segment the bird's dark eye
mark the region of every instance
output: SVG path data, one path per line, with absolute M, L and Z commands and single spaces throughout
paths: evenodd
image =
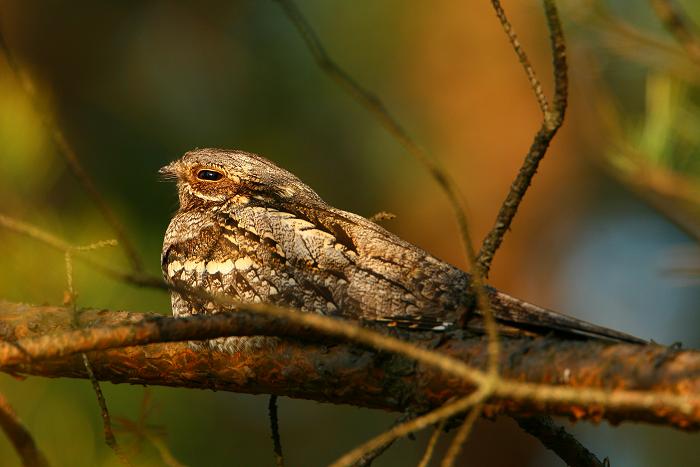
M 217 181 L 223 178 L 223 174 L 217 171 L 205 169 L 201 170 L 197 173 L 197 178 L 201 180 L 212 181 Z

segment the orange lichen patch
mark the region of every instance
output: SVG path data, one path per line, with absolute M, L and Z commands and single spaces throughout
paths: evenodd
M 587 414 L 586 410 L 580 407 L 576 406 L 572 406 L 570 410 L 571 412 L 571 419 L 574 421 L 580 420 L 586 418 L 586 414 Z

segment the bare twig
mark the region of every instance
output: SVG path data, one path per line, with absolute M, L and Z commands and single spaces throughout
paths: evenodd
M 161 278 L 152 276 L 142 273 L 125 273 L 119 270 L 114 269 L 97 262 L 88 257 L 84 253 L 97 247 L 113 245 L 113 240 L 109 240 L 98 242 L 84 247 L 72 245 L 64 240 L 31 224 L 19 220 L 1 213 L 0 214 L 0 227 L 28 237 L 40 242 L 63 253 L 70 252 L 72 258 L 73 256 L 94 269 L 102 273 L 119 280 L 137 286 L 155 288 L 166 290 L 168 287 Z
M 48 467 L 48 462 L 37 446 L 31 434 L 21 422 L 8 402 L 0 393 L 0 427 L 5 433 L 21 460 L 23 467 Z
M 700 64 L 700 39 L 695 30 L 696 29 L 687 16 L 678 5 L 671 0 L 650 0 L 650 2 L 660 20 L 666 28 L 686 51 L 690 58 L 696 63 Z
M 372 463 L 392 446 L 396 439 L 393 439 L 380 446 L 363 454 L 353 465 L 353 467 L 369 467 Z M 409 420 L 415 417 L 411 412 L 404 412 L 392 425 L 392 427 L 396 426 Z
M 268 413 L 270 424 L 271 436 L 273 443 L 273 450 L 275 458 L 276 467 L 284 467 L 284 459 L 282 451 L 281 439 L 279 431 L 277 399 L 277 395 L 271 395 L 269 398 L 268 409 Z
M 550 29 L 554 59 L 555 90 L 554 105 L 555 111 L 551 111 L 540 84 L 531 65 L 498 0 L 493 0 L 493 6 L 526 73 L 544 117 L 542 128 L 538 134 L 523 167 L 499 213 L 495 227 L 486 239 L 479 256 L 480 268 L 471 267 L 475 273 L 475 287 L 478 291 L 481 281 L 479 272 L 488 273 L 493 255 L 500 244 L 514 217 L 518 207 L 551 140 L 562 122 L 566 105 L 567 92 L 566 65 L 564 51 L 563 36 L 554 3 L 546 1 L 545 8 Z M 283 7 L 304 38 L 319 66 L 366 107 L 430 170 L 432 161 L 410 137 L 388 112 L 379 98 L 362 88 L 330 59 L 319 40 L 292 1 L 280 1 Z M 494 363 L 498 361 L 498 344 L 496 328 L 487 304 L 484 300 L 480 300 L 480 307 L 486 310 L 485 317 L 486 327 L 491 337 L 489 353 L 492 357 L 490 369 L 491 374 L 497 374 L 497 368 Z M 470 262 L 474 266 L 474 255 L 472 251 L 466 221 L 459 207 L 459 203 L 455 202 L 458 219 Z M 454 200 L 449 182 L 441 185 L 450 200 Z M 437 179 L 442 180 L 438 174 Z
M 426 447 L 424 454 L 419 463 L 417 467 L 428 467 L 434 451 L 438 441 L 446 423 L 446 419 L 443 419 L 436 425 Z
M 0 51 L 4 54 L 9 65 L 15 74 L 24 91 L 29 98 L 42 122 L 51 136 L 71 171 L 78 180 L 107 222 L 111 226 L 121 245 L 127 259 L 135 272 L 141 272 L 143 268 L 142 263 L 137 251 L 127 233 L 125 228 L 98 189 L 96 184 L 81 163 L 76 153 L 65 137 L 62 131 L 50 112 L 41 105 L 31 79 L 23 70 L 14 57 L 0 29 Z
M 505 199 L 501 206 L 494 225 L 483 241 L 478 257 L 478 261 L 483 274 L 487 276 L 495 253 L 502 242 L 504 235 L 509 229 L 525 194 L 552 140 L 563 121 L 568 99 L 567 94 L 568 86 L 566 54 L 563 32 L 554 0 L 543 0 L 547 23 L 550 33 L 550 41 L 553 58 L 554 94 L 551 109 L 545 112 L 543 121 L 525 158 L 524 162 Z M 529 70 L 528 63 L 521 55 L 519 42 L 513 42 L 514 33 L 503 12 L 498 1 L 493 0 L 499 19 L 504 26 L 511 42 L 526 70 Z M 536 80 L 533 82 L 529 72 L 528 77 L 539 101 L 541 96 Z
M 101 416 L 103 423 L 103 431 L 106 444 L 112 449 L 119 460 L 123 465 L 130 466 L 131 464 L 124 451 L 120 448 L 113 431 L 110 416 L 104 396 L 99 383 L 95 376 L 86 353 L 81 353 L 82 360 L 87 374 L 90 380 L 100 408 Z M 72 309 L 74 323 L 79 327 L 77 312 L 77 294 L 74 288 L 72 258 L 73 251 L 92 251 L 105 246 L 115 246 L 117 241 L 111 240 L 97 242 L 86 246 L 73 246 L 69 249 L 65 250 L 65 266 L 67 286 L 67 292 L 64 301 L 64 305 L 70 305 Z
M 536 417 L 515 417 L 516 421 L 523 430 L 536 437 L 543 445 L 557 454 L 568 466 L 577 467 L 603 467 L 604 463 L 599 460 L 596 456 L 587 449 L 562 427 L 555 424 L 550 416 L 538 416 Z
M 511 24 L 507 18 L 504 10 L 501 5 L 499 0 L 491 0 L 492 6 L 523 68 L 526 74 L 531 87 L 535 95 L 537 102 L 545 119 L 550 111 L 548 102 L 543 91 L 542 86 L 526 53 L 522 47 L 520 41 Z
M 399 350 L 400 352 L 409 351 L 410 353 L 411 346 L 409 345 L 401 350 Z M 46 234 L 40 231 L 38 233 L 34 232 L 35 236 L 37 236 L 41 237 L 42 235 L 45 236 L 46 236 Z M 56 240 L 54 238 L 50 237 L 49 236 L 49 240 L 56 244 Z M 490 376 L 485 375 L 484 374 L 485 378 L 481 381 L 483 382 L 491 378 L 488 377 Z M 292 313 L 293 317 L 295 315 L 301 318 L 302 315 L 300 315 L 297 313 Z M 58 247 L 62 249 L 63 248 L 65 248 L 65 245 L 63 245 L 59 244 Z M 492 364 L 491 363 L 490 368 L 493 368 Z M 494 355 L 491 353 L 489 353 L 489 355 Z M 451 363 L 448 363 L 448 367 L 450 364 Z M 415 349 L 416 348 L 412 349 L 415 350 Z M 494 341 L 489 341 L 492 342 Z
M 617 37 L 625 39 L 632 42 L 644 50 L 651 49 L 656 52 L 660 52 L 676 59 L 686 59 L 681 50 L 669 43 L 645 31 L 642 31 L 612 13 L 602 0 L 590 0 L 586 7 L 593 15 L 593 19 L 601 25 L 606 32 L 613 32 Z
M 492 395 L 498 395 L 509 390 L 521 397 L 527 398 L 532 397 L 538 401 L 565 400 L 579 395 L 565 391 L 553 392 L 547 392 L 547 387 L 539 387 L 505 380 L 500 377 L 498 373 L 500 354 L 497 332 L 486 293 L 481 292 L 482 284 L 481 271 L 488 272 L 490 265 L 491 259 L 511 221 L 537 167 L 539 160 L 535 160 L 532 172 L 527 180 L 507 222 L 507 224 L 492 250 L 488 259 L 488 263 L 481 268 L 473 268 L 475 272 L 475 284 L 480 301 L 480 307 L 484 310 L 489 337 L 488 348 L 488 369 L 486 373 L 455 363 L 454 359 L 436 357 L 434 352 L 422 353 L 420 348 L 389 339 L 384 336 L 372 336 L 371 332 L 367 334 L 360 328 L 355 329 L 343 325 L 335 327 L 321 321 L 306 321 L 302 319 L 292 319 L 292 315 L 288 315 L 289 311 L 263 307 L 253 308 L 249 310 L 269 317 L 290 319 L 294 323 L 305 325 L 321 331 L 388 350 L 410 355 L 425 363 L 436 366 L 477 384 L 478 388 L 473 394 L 459 401 L 462 405 L 453 404 L 448 412 L 439 410 L 431 413 L 422 418 L 433 420 L 432 423 L 450 416 L 459 411 L 474 406 L 469 418 L 475 419 L 481 409 L 481 402 Z M 446 192 L 456 213 L 462 234 L 462 238 L 466 245 L 470 262 L 474 264 L 474 255 L 468 233 L 466 219 L 463 213 L 457 193 L 443 170 L 433 161 L 426 156 L 388 113 L 379 100 L 372 94 L 360 87 L 346 74 L 330 60 L 314 35 L 297 10 L 302 26 L 295 22 L 321 67 L 362 102 L 366 101 L 365 106 L 382 120 L 386 128 L 401 140 L 410 149 L 413 144 L 418 154 L 422 154 L 425 160 L 424 164 Z M 538 142 L 542 146 L 540 158 L 544 155 L 546 148 L 561 122 L 566 104 L 565 87 L 563 104 L 557 101 L 558 95 L 555 95 L 554 105 L 555 111 L 550 112 L 538 81 L 534 75 L 528 72 L 528 76 L 535 92 L 545 117 L 541 131 L 546 130 L 552 133 L 548 140 L 546 135 Z M 590 393 L 581 392 L 583 400 L 589 397 L 594 404 L 603 403 L 609 403 L 614 398 L 609 398 L 610 394 L 604 392 L 598 393 Z M 65 153 L 72 154 L 77 164 L 77 159 L 60 131 L 52 132 L 59 147 Z M 120 338 L 137 340 L 144 339 L 144 335 L 139 333 L 137 326 L 128 326 L 133 334 L 118 333 Z M 510 38 L 515 41 L 513 45 L 525 67 L 527 60 L 514 35 Z M 548 20 L 553 16 L 557 22 L 553 1 L 545 0 L 545 6 L 549 5 Z M 557 60 L 553 26 L 549 24 L 552 31 L 552 43 L 555 50 L 555 79 L 557 75 L 556 64 Z M 404 424 L 402 429 L 411 431 L 418 429 L 416 424 Z M 462 426 L 465 439 L 473 421 Z M 289 1 L 279 0 L 290 16 L 288 5 L 294 7 Z M 535 151 L 538 141 L 537 136 L 528 157 Z M 141 342 L 154 342 L 151 335 Z M 83 355 L 89 373 L 91 369 L 84 354 Z M 391 431 L 389 438 L 402 430 Z M 560 58 L 565 65 L 562 47 Z M 644 399 L 646 403 L 651 404 L 651 399 Z M 131 263 L 138 270 L 138 264 Z M 507 199 L 503 206 L 509 205 Z M 308 29 L 305 36 L 304 26 Z M 68 262 L 71 256 L 67 254 Z M 566 81 L 564 68 L 564 82 Z M 69 163 L 71 158 L 67 156 Z M 88 176 L 87 181 L 91 182 Z M 93 375 L 92 380 L 96 381 Z
M 452 207 L 457 220 L 467 257 L 473 273 L 473 288 L 480 308 L 484 313 L 484 321 L 489 339 L 488 347 L 490 359 L 488 378 L 497 377 L 499 356 L 498 332 L 489 300 L 485 291 L 481 272 L 477 266 L 476 256 L 469 232 L 467 219 L 456 187 L 447 173 L 434 158 L 430 157 L 408 134 L 393 116 L 389 112 L 379 97 L 361 86 L 344 70 L 337 65 L 326 52 L 320 40 L 293 1 L 289 0 L 277 0 L 302 37 L 319 67 L 354 98 L 374 115 L 387 131 L 395 137 L 423 166 L 435 180 L 446 195 Z M 377 448 L 377 445 L 370 449 L 367 444 L 365 453 L 360 453 L 358 458 Z
M 499 0 L 492 0 L 492 5 L 501 24 L 526 74 L 544 118 L 542 126 L 538 132 L 521 169 L 498 213 L 495 225 L 484 240 L 478 258 L 480 269 L 484 275 L 488 275 L 493 257 L 510 225 L 539 165 L 547 150 L 549 143 L 563 122 L 568 96 L 568 85 L 564 38 L 555 3 L 549 0 L 544 1 L 545 13 L 550 34 L 555 85 L 555 93 L 553 103 L 554 110 L 551 110 L 535 72 L 512 26 L 507 18 Z M 462 444 L 455 441 L 451 446 L 445 458 L 445 466 L 454 447 L 454 458 L 456 458 L 458 448 Z M 566 437 L 562 435 L 560 442 L 562 444 L 576 440 L 562 429 Z M 540 420 L 532 419 L 531 424 L 536 426 Z M 478 410 L 474 408 L 468 420 Z
M 13 231 L 27 236 L 59 250 L 64 252 L 66 277 L 68 289 L 63 303 L 72 307 L 74 321 L 76 317 L 76 299 L 77 295 L 74 290 L 72 256 L 77 253 L 89 252 L 107 246 L 114 246 L 118 243 L 114 240 L 99 241 L 85 246 L 74 246 L 57 237 L 34 226 L 0 214 L 0 226 Z M 131 465 L 129 459 L 118 444 L 112 428 L 110 417 L 105 400 L 98 381 L 95 377 L 86 353 L 81 353 L 86 372 L 90 380 L 99 405 L 103 422 L 103 429 L 106 444 L 114 451 L 117 457 L 123 465 Z M 82 259 L 87 261 L 99 269 L 98 265 L 90 260 L 81 256 Z M 19 345 L 18 350 L 25 352 Z
M 684 49 L 649 30 L 643 30 L 609 11 L 603 0 L 588 0 L 583 7 L 590 16 L 589 21 L 596 29 L 605 46 L 621 57 L 654 69 L 661 68 L 692 83 L 700 83 L 700 77 L 697 72 L 697 68 L 700 63 L 694 61 Z
M 392 446 L 396 440 L 391 440 L 386 443 L 366 453 L 362 456 L 354 463 L 352 467 L 370 467 L 374 461 L 378 458 Z
M 73 251 L 79 253 L 83 251 L 74 247 L 63 240 L 34 226 L 0 214 L 0 226 L 27 236 L 66 253 Z M 111 275 L 146 286 L 151 286 L 159 288 L 169 288 L 185 294 L 204 296 L 221 305 L 241 305 L 237 301 L 225 296 L 207 294 L 206 292 L 191 289 L 186 284 L 167 286 L 161 281 L 157 280 L 151 283 L 146 280 L 137 282 L 126 275 L 95 263 L 81 255 L 81 259 L 92 266 Z M 462 371 L 466 371 L 465 375 L 469 374 L 478 379 L 479 372 L 471 369 L 457 361 L 452 361 L 432 352 L 417 348 L 409 344 L 394 339 L 390 346 L 398 345 L 399 352 L 410 352 L 421 358 L 438 361 L 447 368 L 451 368 L 456 364 Z M 351 332 L 345 337 L 362 339 L 361 335 L 372 341 L 384 341 L 386 337 L 376 333 L 372 333 L 358 326 L 353 326 L 354 330 L 349 329 L 350 323 L 343 323 L 332 319 L 324 321 L 316 322 L 316 324 L 306 323 L 304 325 L 327 327 L 343 333 Z M 263 314 L 272 313 L 273 316 L 289 318 L 293 322 L 304 324 L 304 320 L 311 318 L 313 322 L 315 315 L 303 314 L 290 310 L 278 307 L 252 305 L 254 309 Z M 496 332 L 492 314 L 488 312 L 491 308 L 487 298 L 482 298 L 483 293 L 478 295 L 482 304 L 485 299 L 485 308 L 488 322 L 488 315 L 490 314 L 491 326 L 490 333 L 495 336 Z M 18 344 L 14 344 L 13 348 L 19 353 L 26 355 L 26 351 L 17 348 Z M 70 256 L 66 256 L 67 266 L 70 267 Z M 128 333 L 128 328 L 123 331 Z M 482 286 L 477 290 L 483 290 Z M 356 337 L 350 337 L 352 333 Z
M 104 396 L 98 381 L 95 376 L 86 353 L 81 353 L 82 360 L 88 377 L 92 383 L 93 389 L 96 395 L 100 410 L 103 423 L 103 431 L 106 444 L 114 451 L 120 461 L 123 465 L 130 466 L 131 464 L 128 458 L 119 445 L 114 434 L 109 413 Z
M 472 408 L 457 432 L 454 437 L 445 455 L 441 464 L 441 467 L 452 467 L 456 460 L 473 427 L 476 420 L 481 414 L 483 409 L 483 403 L 478 403 Z
M 420 360 L 424 358 L 444 366 L 445 371 L 457 371 L 463 377 L 472 377 L 476 381 L 480 380 L 479 372 L 468 367 L 457 361 L 451 361 L 436 353 L 417 348 L 410 344 L 395 340 L 390 342 L 386 341 L 387 337 L 376 333 L 370 333 L 366 330 L 348 323 L 330 319 L 323 321 L 323 317 L 307 314 L 301 314 L 297 312 L 276 307 L 249 305 L 251 310 L 257 310 L 262 313 L 272 313 L 276 316 L 289 319 L 293 322 L 313 327 L 320 326 L 319 330 L 323 332 L 338 332 L 346 338 L 353 339 L 370 339 L 364 343 L 370 345 L 374 342 L 384 341 L 383 345 L 388 345 L 400 353 L 409 352 L 408 354 Z M 112 270 L 93 262 L 82 255 L 80 250 L 76 250 L 76 256 L 97 269 L 111 275 L 134 284 L 165 289 L 169 288 L 185 294 L 192 294 L 212 300 L 216 303 L 223 305 L 241 305 L 229 297 L 215 296 L 191 289 L 184 284 L 167 286 L 160 280 L 147 278 L 133 278 L 118 271 Z M 70 251 L 73 247 L 66 242 L 34 226 L 0 214 L 0 226 L 31 237 L 63 252 Z M 496 366 L 496 360 L 498 356 L 498 342 L 494 337 L 497 332 L 493 318 L 489 312 L 491 307 L 488 297 L 484 297 L 483 287 L 479 284 L 476 289 L 483 292 L 477 295 L 480 306 L 485 312 L 486 323 L 492 323 L 488 328 L 490 337 L 489 352 L 491 364 L 491 373 Z M 476 274 L 473 279 L 478 282 L 479 278 Z M 319 317 L 322 321 L 313 321 Z M 15 349 L 18 353 L 22 353 L 19 349 Z M 123 330 L 127 333 L 128 329 Z
M 5 216 L 0 216 L 0 224 L 31 237 L 48 244 L 60 250 L 68 252 L 73 251 L 82 252 L 80 251 L 94 249 L 98 244 L 92 245 L 87 247 L 79 248 L 73 247 L 66 242 L 31 225 L 25 224 Z M 73 294 L 70 277 L 69 278 L 69 284 L 70 294 L 73 295 Z M 495 368 L 492 357 L 491 361 L 490 368 Z M 498 353 L 489 352 L 489 355 L 498 355 Z M 489 342 L 493 343 L 494 339 Z M 182 292 L 189 292 L 186 290 Z
M 453 416 L 482 401 L 487 391 L 481 388 L 470 395 L 447 404 L 422 416 L 401 424 L 381 434 L 352 450 L 334 462 L 330 467 L 349 467 L 354 463 L 365 453 L 396 439 L 402 437 Z
M 65 265 L 67 285 L 67 291 L 64 298 L 64 304 L 73 306 L 74 312 L 76 309 L 76 302 L 77 294 L 74 289 L 73 274 L 73 266 L 72 257 L 74 252 L 83 252 L 92 251 L 107 246 L 113 246 L 117 245 L 116 240 L 103 240 L 84 246 L 73 246 L 67 245 L 69 248 L 64 251 Z M 0 214 L 0 225 L 6 226 L 8 219 L 7 217 Z M 17 221 L 13 222 L 17 225 Z
M 388 110 L 379 97 L 358 83 L 328 55 L 321 42 L 294 2 L 290 0 L 274 0 L 279 3 L 289 19 L 299 32 L 320 69 L 332 79 L 352 97 L 372 114 L 378 121 L 427 171 L 446 195 L 455 215 L 466 252 L 473 247 L 468 232 L 468 224 L 458 189 L 445 169 L 419 145 L 411 137 L 392 114 Z

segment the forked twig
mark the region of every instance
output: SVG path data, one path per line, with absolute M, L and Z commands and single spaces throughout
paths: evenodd
M 454 211 L 469 264 L 472 271 L 472 290 L 475 294 L 479 308 L 483 310 L 485 327 L 489 338 L 488 343 L 489 365 L 487 378 L 496 378 L 498 373 L 499 347 L 497 327 L 483 281 L 483 272 L 479 267 L 470 234 L 467 220 L 456 186 L 447 173 L 439 164 L 437 160 L 431 157 L 413 140 L 399 123 L 389 112 L 379 97 L 358 84 L 348 73 L 335 63 L 327 53 L 321 42 L 294 2 L 290 0 L 276 0 L 281 6 L 304 40 L 318 66 L 362 105 L 374 115 L 384 128 L 398 140 L 423 166 L 438 184 L 446 195 Z M 374 450 L 376 446 L 366 452 Z
M 506 199 L 501 206 L 494 226 L 484 240 L 479 255 L 479 262 L 484 274 L 488 274 L 493 257 L 510 225 L 546 151 L 550 142 L 563 122 L 568 99 L 568 83 L 565 42 L 554 0 L 543 0 L 547 25 L 550 32 L 550 41 L 553 57 L 554 91 L 553 106 L 550 106 L 543 92 L 542 87 L 528 58 L 501 5 L 499 0 L 492 0 L 492 5 L 501 24 L 526 74 L 544 118 L 540 129 L 536 135 L 532 145 Z M 554 436 L 559 446 L 566 446 L 567 452 L 576 452 L 581 455 L 575 459 L 570 456 L 564 460 L 578 466 L 583 458 L 596 458 L 561 426 L 557 431 L 547 430 L 554 424 L 550 417 L 537 417 L 527 418 L 523 417 L 518 420 L 527 424 L 529 433 L 536 437 L 548 448 Z M 538 434 L 553 433 L 548 437 L 539 437 Z
M 125 228 L 98 189 L 96 183 L 84 168 L 74 149 L 68 142 L 59 126 L 48 110 L 43 108 L 36 94 L 35 88 L 30 78 L 23 70 L 15 59 L 0 29 L 0 51 L 5 55 L 7 63 L 16 76 L 19 83 L 33 105 L 37 113 L 70 169 L 99 210 L 106 221 L 111 226 L 121 245 L 127 259 L 135 273 L 143 270 L 142 262 Z
M 140 287 L 156 288 L 166 290 L 167 286 L 161 278 L 148 275 L 144 273 L 128 273 L 106 266 L 95 261 L 83 254 L 96 246 L 112 245 L 113 240 L 108 240 L 83 247 L 77 247 L 54 235 L 34 225 L 28 223 L 0 213 L 0 226 L 15 233 L 29 237 L 65 254 L 67 252 L 71 252 L 71 258 L 75 257 L 92 268 L 108 276 L 127 283 Z
M 455 215 L 463 242 L 467 251 L 473 247 L 468 232 L 468 224 L 458 189 L 445 169 L 419 145 L 411 137 L 392 114 L 388 110 L 380 98 L 375 94 L 359 84 L 329 56 L 318 37 L 294 2 L 290 0 L 275 0 L 280 4 L 289 19 L 299 32 L 320 69 L 331 78 L 352 97 L 372 114 L 378 121 L 427 171 L 446 195 Z
M 491 386 L 497 384 L 502 384 L 503 387 L 508 387 L 508 382 L 499 379 L 497 373 L 497 367 L 495 364 L 489 365 L 489 373 L 485 374 L 478 372 L 471 375 L 479 375 L 479 378 L 477 378 L 479 386 L 477 392 L 473 393 L 470 397 L 477 395 L 480 396 L 473 399 L 466 398 L 461 400 L 463 404 L 461 407 L 461 410 L 465 410 L 466 408 L 474 406 L 474 404 L 480 404 L 482 400 L 486 398 L 494 392 L 494 387 Z M 451 184 L 445 176 L 444 173 L 441 173 L 440 170 L 434 168 L 438 167 L 435 162 L 428 159 L 428 163 L 426 163 L 426 166 L 430 172 L 438 181 L 445 188 L 446 192 L 450 198 L 452 204 L 458 214 L 458 221 L 463 234 L 463 238 L 468 245 L 467 250 L 471 249 L 471 242 L 468 241 L 468 236 L 466 228 L 466 219 L 459 220 L 459 212 L 461 212 L 461 209 L 458 196 L 456 195 L 456 191 L 450 191 Z M 535 397 L 536 392 L 542 388 L 534 388 L 530 386 L 511 386 L 511 390 L 523 397 Z M 395 122 L 389 115 L 386 111 L 381 103 L 377 99 L 375 103 L 376 107 L 373 107 L 372 106 L 372 99 L 373 95 L 369 94 L 365 96 L 369 103 L 368 107 L 371 111 L 373 108 L 380 109 L 377 111 L 383 111 L 390 124 L 393 120 Z M 498 342 L 496 338 L 494 338 L 489 340 L 490 344 L 490 349 L 489 354 L 490 355 L 494 354 L 496 362 L 498 355 Z M 556 127 L 552 130 L 548 128 L 551 131 L 553 131 L 549 139 L 545 142 L 540 144 L 544 144 L 544 148 L 542 150 L 542 155 L 543 155 L 547 145 L 549 144 L 549 140 L 553 137 L 556 130 L 561 123 L 561 120 L 556 124 L 556 117 L 554 120 Z M 543 128 L 547 128 L 548 126 L 552 124 L 552 120 L 548 120 L 548 116 L 545 112 L 545 120 L 543 124 Z M 349 77 L 343 73 L 340 69 L 336 67 L 337 71 L 339 70 L 341 73 L 337 79 L 342 80 L 338 82 L 340 82 L 344 79 L 349 79 Z M 563 118 L 563 113 L 565 108 L 566 102 L 564 96 L 563 106 L 561 106 L 561 110 L 559 118 Z M 551 9 L 555 8 L 553 2 L 545 0 L 545 7 L 549 4 Z M 405 134 L 401 128 L 398 126 L 394 129 L 397 129 L 401 132 L 396 136 L 400 138 L 401 133 Z M 352 335 L 356 337 L 361 334 L 355 334 L 355 332 L 345 331 L 349 334 L 346 335 Z M 532 172 L 530 176 L 530 181 L 533 174 L 539 161 L 537 161 Z M 572 397 L 571 394 L 567 395 L 563 392 L 561 397 Z M 554 106 L 557 110 L 557 99 L 555 95 Z M 531 182 L 528 180 L 523 191 L 523 195 L 526 188 L 527 190 L 527 186 Z M 289 4 L 289 2 L 282 0 L 277 0 L 284 4 Z M 531 153 L 537 142 L 537 137 L 534 144 L 533 142 L 533 148 L 531 148 Z M 488 264 L 485 270 L 488 271 L 490 264 L 490 258 Z M 446 415 L 443 411 L 442 420 L 443 418 L 451 415 Z M 326 54 L 321 47 L 320 52 L 324 55 Z M 384 125 L 391 131 L 391 125 L 387 126 L 387 124 Z M 434 417 L 437 411 L 430 414 L 428 414 Z M 353 80 L 349 80 L 350 85 L 354 84 Z M 513 214 L 510 219 L 512 222 L 512 217 L 516 213 L 513 210 Z M 362 89 L 355 85 L 360 91 L 364 91 Z M 474 276 L 481 276 L 478 272 Z M 351 94 L 353 91 L 351 85 L 350 87 Z M 507 229 L 507 226 L 503 231 L 504 234 Z M 312 44 L 309 45 L 313 52 Z M 466 372 L 461 375 L 466 377 Z M 563 53 L 562 51 L 561 59 L 563 60 Z M 457 410 L 453 406 L 451 410 Z M 556 18 L 556 12 L 554 9 L 554 14 Z M 555 68 L 555 79 L 557 73 Z M 497 246 L 493 249 L 495 253 Z M 544 392 L 539 392 L 539 394 L 544 394 L 545 390 Z M 555 54 L 555 64 L 556 62 L 556 52 Z M 477 413 L 474 409 L 472 413 Z M 489 316 L 488 311 L 485 315 Z M 385 341 L 384 346 L 388 345 Z M 517 210 L 517 204 L 514 209 Z M 473 252 L 470 256 L 473 258 Z M 325 66 L 321 63 L 322 68 Z M 412 142 L 409 137 L 408 141 Z M 501 239 L 497 242 L 500 244 Z M 447 365 L 444 361 L 442 364 Z M 565 70 L 564 72 L 564 80 L 565 78 Z M 513 384 L 517 385 L 517 383 L 509 383 Z M 492 332 L 489 332 L 490 337 Z M 554 39 L 553 41 L 553 48 L 554 46 Z M 523 198 L 521 194 L 520 199 Z M 491 256 L 494 255 L 492 251 Z M 493 329 L 495 332 L 495 325 Z M 548 115 L 551 117 L 553 114 Z M 548 20 L 549 18 L 549 12 L 548 14 Z M 360 93 L 360 99 L 362 96 Z M 358 340 L 362 340 L 360 337 Z M 555 35 L 552 33 L 553 37 Z M 556 109 L 554 113 L 556 114 Z M 462 217 L 464 217 L 462 212 Z M 492 348 L 491 346 L 496 346 Z M 440 419 L 435 419 L 436 421 Z M 507 223 L 510 224 L 510 221 Z M 330 62 L 331 64 L 334 62 Z M 357 88 L 355 91 L 357 92 Z M 59 143 L 59 147 L 61 146 Z M 518 199 L 518 203 L 520 202 Z M 494 351 L 493 349 L 497 349 Z M 468 401 L 465 399 L 469 399 Z M 541 95 L 541 88 L 540 93 Z M 452 195 L 449 194 L 452 193 Z M 500 218 L 500 212 L 499 215 Z M 406 350 L 406 348 L 403 349 Z M 425 357 L 425 355 L 422 356 Z M 595 399 L 595 397 L 592 398 Z
M 517 176 L 512 184 L 508 194 L 501 206 L 494 225 L 483 241 L 477 260 L 483 273 L 487 277 L 495 253 L 501 244 L 505 234 L 509 229 L 525 194 L 552 140 L 563 121 L 568 99 L 568 87 L 566 51 L 563 33 L 554 0 L 543 0 L 546 21 L 550 34 L 550 42 L 553 58 L 554 96 L 551 105 L 543 105 L 541 88 L 513 30 L 504 13 L 498 0 L 491 0 L 498 16 L 527 74 L 541 109 L 543 109 L 544 117 L 540 128 L 536 134 Z
M 350 451 L 333 463 L 330 467 L 350 467 L 366 452 L 373 450 L 384 444 L 413 432 L 418 431 L 455 415 L 466 410 L 482 401 L 490 388 L 486 388 L 487 390 L 482 386 L 474 392 L 467 396 L 445 405 L 424 415 L 394 427 Z
M 550 111 L 549 104 L 544 94 L 541 83 L 537 77 L 533 67 L 528 57 L 521 44 L 519 39 L 507 17 L 504 10 L 501 5 L 499 0 L 491 0 L 492 6 L 519 60 L 526 74 L 531 87 L 535 95 L 537 102 L 544 117 L 546 117 Z

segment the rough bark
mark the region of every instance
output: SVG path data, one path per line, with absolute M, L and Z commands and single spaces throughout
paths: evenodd
M 441 404 L 453 397 L 468 393 L 473 388 L 462 380 L 405 358 L 341 342 L 309 344 L 296 339 L 283 339 L 276 347 L 253 353 L 234 354 L 194 351 L 185 343 L 174 342 L 92 351 L 88 355 L 98 379 L 111 382 L 209 389 L 257 394 L 262 393 L 396 411 L 423 411 Z M 503 376 L 512 380 L 580 388 L 646 390 L 689 397 L 691 411 L 682 412 L 662 404 L 652 410 L 632 406 L 609 409 L 566 403 L 546 404 L 530 400 L 507 400 L 496 398 L 489 401 L 486 413 L 515 415 L 538 414 L 564 415 L 574 419 L 608 420 L 612 423 L 634 420 L 697 431 L 700 424 L 700 352 L 652 345 L 616 344 L 590 340 L 564 340 L 554 337 L 502 337 L 501 371 Z M 35 339 L 75 330 L 73 313 L 67 308 L 23 305 L 0 302 L 0 336 L 7 342 L 20 343 L 21 347 L 6 344 L 0 351 L 3 371 L 38 376 L 83 378 L 87 376 L 79 354 L 37 357 Z M 487 359 L 485 338 L 456 332 L 447 334 L 405 333 L 400 337 L 409 337 L 418 344 L 439 350 L 479 368 L 485 368 Z M 81 328 L 132 325 L 146 321 L 159 329 L 161 340 L 180 339 L 172 329 L 181 321 L 146 313 L 81 310 L 78 321 Z M 256 319 L 241 324 L 241 335 L 251 335 L 257 327 L 269 326 L 264 333 L 301 336 L 314 334 L 304 329 L 285 329 L 280 321 Z

